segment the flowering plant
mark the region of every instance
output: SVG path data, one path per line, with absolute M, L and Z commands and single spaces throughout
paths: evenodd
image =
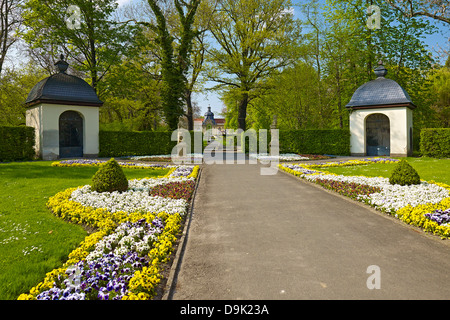
M 71 159 L 69 160 L 64 160 L 53 162 L 51 166 L 58 167 L 77 167 L 96 166 L 100 166 L 106 162 L 105 160 L 87 159 Z M 135 168 L 149 169 L 156 168 L 154 169 L 165 168 L 173 168 L 173 165 L 157 164 L 151 164 L 131 162 L 119 161 L 119 165 L 122 167 Z
M 82 223 L 98 229 L 98 231 L 90 235 L 74 250 L 69 255 L 69 259 L 63 266 L 48 273 L 43 281 L 30 290 L 30 294 L 22 294 L 18 299 L 98 299 L 102 300 L 121 299 L 151 299 L 156 293 L 156 287 L 161 279 L 161 263 L 166 262 L 169 258 L 181 227 L 182 217 L 186 212 L 187 200 L 181 198 L 188 197 L 187 194 L 182 193 L 180 199 L 173 197 L 149 196 L 150 188 L 167 185 L 166 193 L 179 195 L 179 191 L 169 191 L 172 184 L 182 183 L 194 184 L 200 167 L 184 167 L 174 167 L 164 178 L 152 179 L 129 180 L 129 190 L 123 193 L 128 195 L 121 198 L 114 193 L 94 193 L 86 186 L 68 189 L 50 198 L 46 205 L 58 216 L 76 223 Z M 114 200 L 118 203 L 115 208 Z
M 348 176 L 333 174 L 324 171 L 325 167 L 362 165 L 372 163 L 389 163 L 399 161 L 389 158 L 374 158 L 370 159 L 355 160 L 340 162 L 330 162 L 323 164 L 280 164 L 279 169 L 304 179 L 321 185 L 326 188 L 331 189 L 356 200 L 364 202 L 379 210 L 392 214 L 406 223 L 418 226 L 426 230 L 445 237 L 450 237 L 449 213 L 450 203 L 450 186 L 432 181 L 428 182 L 422 181 L 417 185 L 391 185 L 388 178 L 357 176 Z

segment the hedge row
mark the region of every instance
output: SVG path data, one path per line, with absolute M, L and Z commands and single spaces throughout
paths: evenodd
M 422 129 L 421 131 L 420 148 L 422 155 L 435 158 L 445 158 L 450 157 L 450 128 L 431 128 L 429 129 Z
M 172 132 L 152 132 L 150 131 L 136 132 L 99 131 L 99 147 L 100 145 L 99 156 L 102 157 L 138 156 L 149 155 L 164 155 L 171 154 L 173 148 L 177 145 L 177 141 L 172 141 Z M 191 131 L 192 151 L 194 150 L 193 143 L 194 139 L 194 135 Z
M 0 162 L 13 161 L 30 160 L 35 157 L 35 152 L 34 148 L 35 142 L 35 131 L 33 127 L 19 126 L 15 127 L 11 126 L 0 126 Z
M 280 153 L 285 153 L 314 154 L 346 155 L 350 155 L 350 131 L 347 129 L 335 129 L 333 130 L 289 130 L 285 131 L 281 130 L 279 134 L 280 138 Z
M 139 155 L 157 155 L 170 154 L 177 143 L 176 141 L 171 141 L 172 132 L 128 132 L 100 131 L 100 152 L 99 156 L 103 157 Z M 288 130 L 279 132 L 279 139 L 280 153 L 286 153 L 290 152 L 308 154 L 323 154 L 346 155 L 350 155 L 350 135 L 349 130 Z M 248 138 L 246 138 L 246 151 L 249 152 Z M 191 133 L 191 140 L 193 141 L 195 135 Z M 266 140 L 270 141 L 270 133 Z
M 99 131 L 99 144 L 100 148 L 98 156 L 103 157 L 141 155 L 147 155 L 170 154 L 172 149 L 176 145 L 176 141 L 171 141 L 171 132 L 130 132 L 108 131 Z

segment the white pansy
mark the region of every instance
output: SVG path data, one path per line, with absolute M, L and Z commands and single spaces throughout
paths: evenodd
M 394 212 L 408 205 L 415 207 L 421 204 L 431 203 L 433 204 L 438 203 L 449 196 L 448 190 L 435 184 L 424 182 L 417 185 L 402 186 L 398 185 L 391 185 L 388 178 L 378 177 L 354 176 L 349 176 L 329 174 L 311 174 L 314 170 L 310 170 L 297 165 L 296 167 L 290 166 L 291 169 L 304 173 L 299 176 L 313 182 L 318 179 L 330 180 L 348 183 L 354 183 L 381 188 L 380 192 L 373 193 L 369 195 L 361 195 L 357 198 L 364 201 L 378 209 L 388 212 Z
M 422 183 L 418 185 L 401 186 L 399 185 L 392 185 L 388 184 L 383 186 L 381 192 L 375 193 L 368 196 L 360 196 L 361 199 L 365 199 L 370 204 L 378 208 L 386 210 L 388 212 L 394 212 L 408 205 L 415 207 L 421 204 L 430 203 L 434 204 L 438 203 L 449 196 L 449 191 L 435 184 Z
M 295 161 L 308 160 L 311 158 L 301 156 L 297 154 L 290 153 L 286 154 L 281 154 L 277 156 L 268 154 L 269 153 L 261 153 L 257 154 L 250 154 L 249 157 L 253 159 L 256 159 L 262 161 L 276 161 L 274 160 L 283 161 Z
M 146 225 L 139 226 L 137 225 L 132 226 L 128 223 L 123 223 L 117 227 L 114 233 L 104 237 L 95 245 L 95 249 L 85 258 L 89 262 L 101 258 L 106 253 L 112 252 L 116 256 L 121 256 L 131 251 L 136 251 L 141 254 L 144 254 L 150 250 L 153 242 L 157 241 L 157 235 L 161 233 L 162 229 L 152 226 L 150 230 Z
M 151 178 L 129 180 L 127 192 L 100 192 L 92 191 L 90 186 L 86 185 L 73 191 L 71 195 L 71 200 L 86 206 L 97 208 L 103 208 L 113 213 L 120 211 L 129 213 L 136 212 L 149 212 L 156 213 L 165 212 L 169 214 L 178 213 L 182 215 L 186 214 L 187 201 L 183 199 L 175 199 L 149 195 L 149 190 L 156 186 L 174 182 L 196 181 L 194 177 L 186 178 L 193 170 L 193 166 L 178 166 L 176 170 L 168 177 L 155 179 Z
M 157 196 L 149 196 L 148 189 L 134 190 L 129 190 L 123 193 L 115 192 L 104 192 L 100 193 L 91 190 L 90 186 L 87 185 L 72 192 L 71 196 L 71 200 L 79 203 L 85 206 L 89 206 L 95 208 L 103 208 L 113 213 L 116 212 L 121 211 L 129 213 L 136 212 L 150 212 L 155 213 L 166 212 L 170 214 L 178 213 L 184 215 L 186 211 L 187 201 L 183 199 L 177 199 L 165 198 Z

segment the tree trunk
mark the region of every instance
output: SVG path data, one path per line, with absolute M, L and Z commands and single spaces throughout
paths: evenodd
M 244 93 L 239 104 L 238 115 L 238 124 L 240 130 L 241 128 L 244 132 L 246 129 L 246 119 L 248 102 L 249 98 L 248 93 Z
M 192 104 L 192 100 L 191 95 L 192 97 L 192 91 L 188 89 L 187 91 L 186 89 L 186 99 L 187 111 L 186 115 L 188 124 L 188 130 L 193 132 L 194 128 L 193 109 Z

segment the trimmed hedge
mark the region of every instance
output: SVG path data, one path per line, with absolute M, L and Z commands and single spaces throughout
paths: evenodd
M 314 154 L 346 155 L 350 155 L 350 131 L 347 129 L 332 129 L 330 130 L 280 130 L 279 137 L 280 135 L 280 153 L 285 153 Z
M 426 129 L 422 129 L 421 132 L 420 146 L 420 150 L 423 156 L 438 158 L 445 158 L 450 157 L 450 128 L 431 128 Z
M 316 130 L 310 129 L 312 130 L 279 130 L 279 153 L 285 153 L 312 154 L 350 155 L 350 131 L 344 129 Z M 259 149 L 259 132 L 256 132 L 256 137 L 252 137 L 256 140 L 256 150 L 250 150 L 250 145 L 249 141 L 252 134 L 248 132 L 246 137 L 241 136 L 241 144 L 245 144 L 245 151 L 250 153 L 261 152 Z M 270 130 L 267 130 L 267 152 L 269 152 L 269 144 L 271 140 Z
M 0 162 L 12 161 L 31 160 L 35 157 L 35 152 L 34 148 L 35 142 L 35 129 L 31 127 L 21 126 L 0 126 Z
M 177 141 L 171 141 L 172 132 L 155 132 L 151 131 L 133 132 L 101 131 L 99 133 L 99 157 L 106 157 L 136 156 L 153 155 L 162 155 L 171 154 L 173 148 L 177 145 Z M 192 150 L 193 151 L 194 132 L 191 132 Z
M 104 157 L 111 157 L 149 155 L 159 155 L 170 154 L 177 143 L 176 141 L 171 141 L 172 132 L 130 132 L 100 131 L 100 151 L 99 156 Z M 290 152 L 308 154 L 319 154 L 350 155 L 350 130 L 340 129 L 335 130 L 280 130 L 279 134 L 280 144 L 280 153 L 286 153 Z M 248 153 L 248 138 L 245 138 L 246 150 Z M 270 142 L 270 130 L 268 130 L 268 142 Z M 194 135 L 191 131 L 191 139 L 194 140 Z

